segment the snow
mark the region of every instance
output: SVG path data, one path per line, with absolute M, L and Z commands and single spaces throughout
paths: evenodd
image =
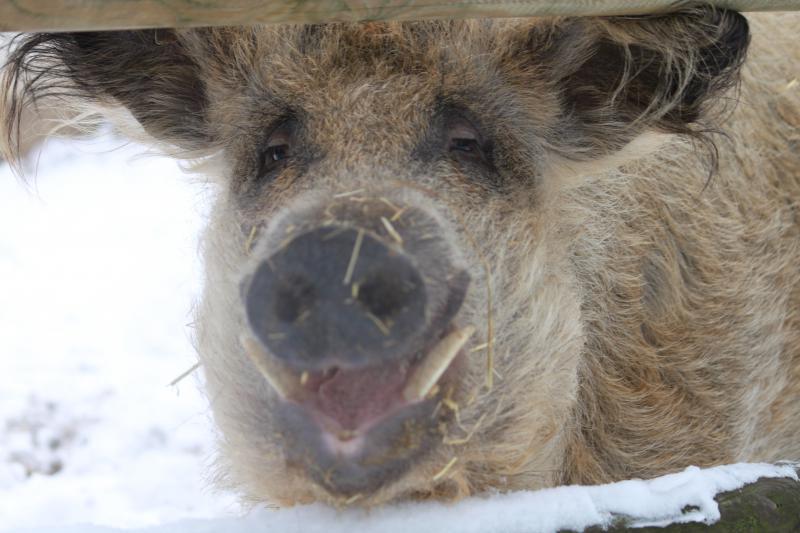
M 609 526 L 617 517 L 627 517 L 632 527 L 659 526 L 675 522 L 699 522 L 712 523 L 719 518 L 719 510 L 713 496 L 720 492 L 733 490 L 763 477 L 797 477 L 792 465 L 736 464 L 702 470 L 696 467 L 689 467 L 685 471 L 646 481 L 633 480 L 595 487 L 574 486 L 496 495 L 483 498 L 470 498 L 454 504 L 430 502 L 397 504 L 369 511 L 349 509 L 337 510 L 319 504 L 280 510 L 259 510 L 243 517 L 202 521 L 183 521 L 148 529 L 146 533 L 203 533 L 208 532 L 245 533 L 265 530 L 283 533 L 332 533 L 373 532 L 390 533 L 458 531 L 462 533 L 522 533 L 549 532 L 566 529 L 579 531 L 591 525 Z M 73 528 L 47 528 L 34 530 L 28 533 L 112 533 L 112 529 L 85 526 Z
M 188 180 L 173 161 L 152 157 L 134 157 L 143 152 L 142 147 L 120 147 L 122 142 L 107 138 L 91 142 L 51 141 L 38 161 L 38 174 L 27 188 L 0 162 L 0 377 L 3 386 L 0 407 L 0 528 L 84 522 L 113 526 L 141 527 L 178 519 L 219 516 L 239 511 L 232 495 L 212 494 L 204 478 L 211 455 L 213 435 L 206 402 L 191 376 L 173 388 L 167 385 L 196 361 L 190 338 L 191 307 L 200 287 L 197 240 L 210 192 Z
M 98 533 L 125 530 L 157 532 L 253 531 L 298 532 L 522 532 L 580 529 L 593 524 L 607 525 L 617 516 L 629 516 L 637 525 L 658 525 L 676 521 L 715 521 L 719 515 L 713 496 L 763 477 L 797 477 L 791 465 L 733 465 L 703 470 L 692 467 L 683 472 L 648 481 L 631 480 L 599 487 L 570 487 L 476 497 L 453 504 L 432 502 L 396 504 L 373 510 L 336 510 L 319 504 L 280 510 L 258 509 L 245 515 L 232 494 L 213 492 L 207 479 L 213 448 L 213 428 L 196 373 L 172 388 L 168 384 L 196 362 L 190 339 L 191 306 L 201 287 L 196 240 L 212 193 L 204 186 L 190 183 L 174 162 L 155 157 L 136 158 L 143 150 L 106 137 L 92 142 L 51 141 L 40 157 L 32 194 L 0 163 L 0 374 L 3 383 L 0 407 L 0 531 Z

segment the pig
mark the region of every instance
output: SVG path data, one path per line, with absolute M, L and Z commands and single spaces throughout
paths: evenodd
M 196 347 L 220 440 L 216 480 L 251 502 L 290 505 L 315 501 L 367 507 L 404 499 L 457 499 L 473 494 L 652 477 L 693 465 L 800 459 L 800 155 L 800 18 L 794 14 L 745 16 L 718 8 L 701 6 L 645 16 L 356 23 L 34 34 L 17 39 L 4 72 L 5 154 L 14 161 L 21 115 L 32 106 L 70 108 L 75 116 L 102 115 L 130 136 L 186 161 L 216 185 L 213 209 L 203 241 L 206 286 L 197 312 Z

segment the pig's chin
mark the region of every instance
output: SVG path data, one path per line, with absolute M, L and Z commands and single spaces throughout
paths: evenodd
M 395 361 L 357 368 L 333 366 L 323 371 L 302 372 L 283 366 L 257 345 L 244 343 L 248 352 L 261 349 L 259 368 L 281 396 L 275 407 L 277 427 L 289 466 L 300 470 L 334 496 L 354 499 L 391 484 L 441 442 L 440 424 L 449 414 L 448 409 L 436 409 L 441 397 L 456 390 L 465 362 L 465 344 L 471 332 L 451 327 L 421 351 Z

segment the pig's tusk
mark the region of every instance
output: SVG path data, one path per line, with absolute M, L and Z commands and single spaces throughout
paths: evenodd
M 249 336 L 243 335 L 240 340 L 244 350 L 267 381 L 278 394 L 284 399 L 289 399 L 295 389 L 294 383 L 296 379 L 292 373 L 281 366 L 280 362 L 275 361 L 270 354 L 268 354 L 257 340 Z
M 464 345 L 475 331 L 475 326 L 468 326 L 459 330 L 453 331 L 440 341 L 414 371 L 403 390 L 404 399 L 409 402 L 421 401 L 430 391 L 450 365 Z

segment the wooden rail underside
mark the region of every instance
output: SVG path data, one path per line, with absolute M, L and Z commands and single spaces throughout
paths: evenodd
M 465 0 L 450 2 L 439 0 L 299 0 L 292 1 L 236 0 L 0 0 L 0 31 L 67 31 L 261 24 L 282 23 L 312 23 L 342 21 L 433 19 L 444 18 L 509 17 L 567 15 L 611 15 L 642 14 L 670 10 L 683 3 L 677 0 Z M 765 11 L 800 10 L 800 0 L 713 0 L 708 3 L 742 11 Z

